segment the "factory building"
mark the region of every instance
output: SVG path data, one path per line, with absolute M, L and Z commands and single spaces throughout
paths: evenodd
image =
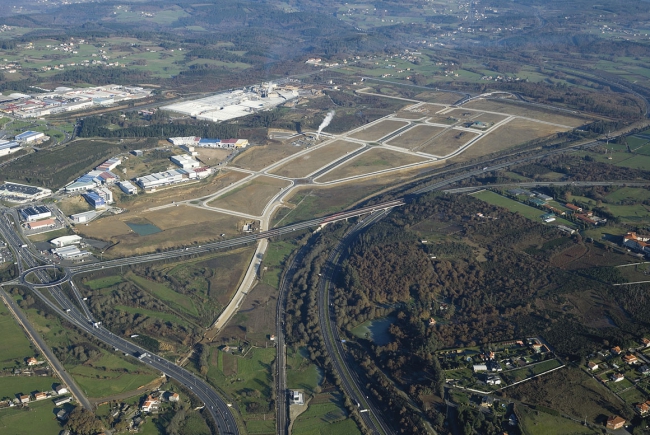
M 39 206 L 28 207 L 20 210 L 19 212 L 22 218 L 27 222 L 34 222 L 43 219 L 48 218 L 52 216 L 51 210 L 44 206 L 41 205 Z
M 56 248 L 51 250 L 52 253 L 65 260 L 78 259 L 90 255 L 90 253 L 86 251 L 81 251 L 78 247 L 74 246 L 64 246 L 66 247 Z
M 10 141 L 0 140 L 0 156 L 3 156 L 8 155 L 14 152 L 16 152 L 22 149 L 20 144 L 18 142 L 14 141 Z
M 224 148 L 228 149 L 243 148 L 249 145 L 248 139 L 226 139 L 204 138 L 189 136 L 191 137 L 175 137 L 167 139 L 174 145 L 179 146 L 188 146 L 208 148 Z
M 171 156 L 170 159 L 173 163 L 180 167 L 184 169 L 189 169 L 198 168 L 200 165 L 200 163 L 189 155 L 184 154 L 177 156 Z
M 87 202 L 96 209 L 106 207 L 106 200 L 99 195 L 94 191 L 90 191 L 82 195 Z
M 46 220 L 42 220 L 34 222 L 28 222 L 27 225 L 28 229 L 33 230 L 43 229 L 50 228 L 54 227 L 56 225 L 56 221 L 53 219 L 44 219 Z
M 85 212 L 71 215 L 72 220 L 76 223 L 86 223 L 90 221 L 97 216 L 97 212 L 95 211 L 87 211 L 89 212 Z
M 100 187 L 95 189 L 94 188 L 94 192 L 98 194 L 104 200 L 107 205 L 109 205 L 113 203 L 113 192 L 107 188 L 105 187 Z
M 141 150 L 134 150 L 130 151 L 131 154 L 137 157 L 142 157 L 143 155 L 143 151 Z
M 201 139 L 202 138 L 193 136 L 188 136 L 190 137 L 177 137 L 169 138 L 168 141 L 172 143 L 172 144 L 176 146 L 187 145 L 193 146 L 197 145 Z
M 136 183 L 141 187 L 146 190 L 154 189 L 168 185 L 174 184 L 198 178 L 196 171 L 191 169 L 173 169 L 165 172 L 156 173 L 141 177 L 136 178 Z
M 71 245 L 79 244 L 83 238 L 77 235 L 67 235 L 69 236 L 64 236 L 57 238 L 51 240 L 50 243 L 59 248 Z
M 120 158 L 111 158 L 106 161 L 97 167 L 96 166 L 95 170 L 102 171 L 110 171 L 121 164 L 122 162 Z
M 26 131 L 26 132 L 19 134 L 15 136 L 15 140 L 23 144 L 33 143 L 39 141 L 44 141 L 46 137 L 44 133 L 33 131 Z
M 129 195 L 137 194 L 137 189 L 131 182 L 127 181 L 122 181 L 117 184 L 123 192 Z
M 32 186 L 9 182 L 6 182 L 2 185 L 0 185 L 0 198 L 4 199 L 8 201 L 22 203 L 27 201 L 40 199 L 48 196 L 52 193 L 50 189 L 41 188 Z

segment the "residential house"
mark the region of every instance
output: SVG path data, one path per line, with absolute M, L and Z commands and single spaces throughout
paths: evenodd
M 626 420 L 619 416 L 611 416 L 607 421 L 606 426 L 608 429 L 612 429 L 614 430 L 622 428 L 626 422 Z
M 59 395 L 65 394 L 68 393 L 68 389 L 63 385 L 58 385 L 55 389 L 56 393 Z
M 587 365 L 590 370 L 594 371 L 598 369 L 600 365 L 594 362 L 590 361 Z
M 650 368 L 648 365 L 644 365 L 640 367 L 639 366 L 638 370 L 641 374 L 646 375 L 650 375 Z
M 142 412 L 151 412 L 158 409 L 159 407 L 160 402 L 156 399 L 149 395 L 143 404 L 141 408 Z
M 20 402 L 23 403 L 29 403 L 30 399 L 30 396 L 28 395 L 20 395 L 19 398 Z
M 476 372 L 483 371 L 487 371 L 488 369 L 486 364 L 475 364 L 477 365 L 473 365 L 473 371 Z
M 611 375 L 610 378 L 613 382 L 619 382 L 623 380 L 624 380 L 624 375 L 620 373 L 615 373 Z
M 498 376 L 488 376 L 486 382 L 487 385 L 499 385 L 502 383 L 502 379 Z
M 650 347 L 650 339 L 644 337 L 641 341 L 644 348 L 645 347 Z
M 66 421 L 68 418 L 68 412 L 67 412 L 63 409 L 56 414 L 56 418 L 61 421 Z
M 621 353 L 621 348 L 618 346 L 616 346 L 611 349 L 611 352 L 616 355 L 620 355 Z
M 44 392 L 39 392 L 34 394 L 34 397 L 36 401 L 43 400 L 47 398 L 47 394 Z
M 648 401 L 636 404 L 635 409 L 640 415 L 644 416 L 650 413 L 650 400 L 648 400 Z
M 32 366 L 38 364 L 38 360 L 36 358 L 32 357 L 31 357 L 26 360 L 28 366 Z
M 178 393 L 170 393 L 172 394 L 168 394 L 168 400 L 171 402 L 178 402 L 180 399 L 180 397 Z
M 493 397 L 489 396 L 485 396 L 482 398 L 481 405 L 483 407 L 492 407 L 494 404 L 495 399 Z
M 542 350 L 543 345 L 540 343 L 533 343 L 532 345 L 532 349 L 536 352 L 534 353 L 540 353 Z
M 638 358 L 633 354 L 628 354 L 623 357 L 624 362 L 625 362 L 628 364 L 635 364 L 638 362 Z

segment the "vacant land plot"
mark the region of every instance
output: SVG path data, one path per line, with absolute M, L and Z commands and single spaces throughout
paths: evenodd
M 357 426 L 352 419 L 348 418 L 347 414 L 342 405 L 342 401 L 340 397 L 329 394 L 318 394 L 312 399 L 307 410 L 297 418 L 293 425 L 292 433 L 296 435 L 313 435 L 358 434 L 360 433 Z
M 431 139 L 442 132 L 445 128 L 425 125 L 418 125 L 400 134 L 386 143 L 386 144 L 411 150 L 423 145 Z
M 0 330 L 3 334 L 2 345 L 0 348 L 0 368 L 8 368 L 17 365 L 24 365 L 24 359 L 35 355 L 28 338 L 0 299 Z
M 566 131 L 568 129 L 551 125 L 522 119 L 513 119 L 490 133 L 485 135 L 477 141 L 461 155 L 461 158 L 467 159 L 482 156 L 522 144 L 560 132 Z
M 411 120 L 415 120 L 424 118 L 428 114 L 425 112 L 421 111 L 417 111 L 417 108 L 416 111 L 410 111 L 408 110 L 400 111 L 395 114 L 395 118 L 399 118 Z
M 337 180 L 358 175 L 366 174 L 386 169 L 394 168 L 420 162 L 427 160 L 424 158 L 383 148 L 371 148 L 370 150 L 361 154 L 345 163 L 341 166 L 316 179 L 317 182 L 325 182 Z
M 451 129 L 446 131 L 428 143 L 426 146 L 419 150 L 423 152 L 439 156 L 445 156 L 455 151 L 463 145 L 479 136 L 479 134 L 458 130 Z
M 291 253 L 299 247 L 291 241 L 280 240 L 270 242 L 266 251 L 263 261 L 263 273 L 261 278 L 261 282 L 265 283 L 275 288 L 278 288 L 280 276 L 284 267 L 285 262 Z
M 291 178 L 300 178 L 305 177 L 331 162 L 345 155 L 362 147 L 364 145 L 341 140 L 332 143 L 309 152 L 291 160 L 278 168 L 271 171 L 274 174 Z
M 63 428 L 56 419 L 53 411 L 54 407 L 50 400 L 30 404 L 26 409 L 16 407 L 9 409 L 3 409 L 0 415 L 0 432 L 7 434 L 18 435 L 49 434 L 58 434 Z
M 569 419 L 558 416 L 554 416 L 541 411 L 536 411 L 524 406 L 516 408 L 521 419 L 521 424 L 525 431 L 524 433 L 532 435 L 543 435 L 551 433 L 561 435 L 578 435 L 597 434 L 598 432 L 573 421 Z
M 413 98 L 415 99 L 432 103 L 446 105 L 451 104 L 461 99 L 463 97 L 459 94 L 446 92 L 423 92 L 417 95 Z
M 96 220 L 92 222 L 87 226 L 77 226 L 78 233 L 82 236 L 111 242 L 115 244 L 103 253 L 105 257 L 116 257 L 151 252 L 159 249 L 178 247 L 195 243 L 199 243 L 217 239 L 222 234 L 231 237 L 240 234 L 242 219 L 229 215 L 189 206 L 181 205 L 160 210 L 132 215 L 125 213 Z M 144 236 L 139 236 L 128 227 L 125 222 L 147 224 L 152 224 L 163 230 L 157 233 Z
M 92 290 L 99 290 L 105 288 L 107 288 L 120 283 L 123 282 L 122 276 L 114 275 L 113 276 L 109 276 L 89 281 L 84 284 Z
M 290 185 L 289 182 L 275 178 L 264 176 L 258 176 L 243 186 L 231 191 L 209 203 L 210 206 L 227 209 L 258 216 L 262 214 L 267 204 L 281 189 Z
M 277 294 L 277 289 L 260 281 L 250 292 L 249 292 L 237 313 L 228 323 L 226 327 L 219 331 L 218 336 L 224 338 L 231 338 L 235 337 L 241 340 L 246 340 L 256 345 L 261 346 L 265 344 L 271 345 L 269 332 L 275 329 Z M 212 330 L 205 334 L 207 338 L 213 338 L 215 330 Z
M 290 144 L 273 143 L 268 145 L 251 147 L 243 152 L 233 160 L 232 165 L 245 169 L 258 171 L 291 155 L 304 149 Z
M 218 162 L 223 161 L 226 157 L 232 153 L 232 151 L 224 149 L 200 148 L 195 148 L 195 150 L 198 154 L 197 158 L 204 163 L 211 166 L 215 165 Z
M 407 125 L 407 122 L 390 120 L 383 120 L 378 123 L 363 129 L 349 136 L 352 138 L 368 141 L 375 141 Z
M 486 123 L 496 123 L 502 121 L 508 117 L 506 115 L 502 115 L 490 113 L 481 113 L 480 115 L 473 119 L 476 121 L 480 121 Z
M 608 202 L 614 202 L 619 201 L 630 200 L 642 202 L 642 201 L 650 199 L 650 190 L 643 188 L 638 188 L 624 187 L 610 193 L 606 197 Z
M 494 112 L 498 112 L 513 115 L 536 119 L 570 127 L 577 127 L 583 125 L 587 120 L 583 118 L 535 109 L 529 106 L 501 100 L 490 100 L 479 99 L 471 101 L 465 105 L 469 108 Z
M 490 204 L 505 208 L 513 212 L 519 213 L 523 216 L 531 220 L 542 223 L 541 216 L 546 213 L 546 212 L 524 204 L 506 197 L 500 195 L 486 190 L 470 195 L 476 198 L 486 202 Z M 574 227 L 574 224 L 556 216 L 556 221 L 552 222 L 555 224 L 562 224 L 570 227 Z
M 91 210 L 90 204 L 80 195 L 65 198 L 56 204 L 63 213 L 68 216 L 74 214 L 85 212 Z

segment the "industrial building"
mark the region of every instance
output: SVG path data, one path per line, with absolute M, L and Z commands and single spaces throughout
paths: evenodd
M 134 150 L 130 151 L 131 154 L 137 157 L 139 157 L 143 156 L 143 151 L 141 150 Z
M 85 212 L 71 215 L 73 222 L 78 223 L 86 223 L 90 221 L 97 216 L 98 213 L 95 211 L 87 211 L 89 212 Z
M 40 142 L 47 140 L 45 134 L 41 132 L 31 131 L 27 131 L 22 133 L 15 136 L 16 141 L 22 144 L 26 144 Z
M 45 206 L 40 205 L 38 206 L 29 207 L 22 209 L 20 209 L 19 212 L 22 218 L 27 222 L 34 222 L 43 219 L 51 217 L 52 213 L 50 209 Z
M 173 169 L 171 170 L 136 178 L 136 183 L 145 190 L 157 189 L 156 188 L 178 183 L 198 178 L 197 171 L 190 169 Z
M 282 86 L 271 83 L 264 83 L 191 101 L 185 101 L 162 107 L 161 109 L 193 117 L 197 119 L 218 122 L 245 116 L 259 111 L 268 110 L 299 96 L 297 88 L 288 85 Z
M 98 194 L 101 198 L 103 198 L 106 204 L 109 205 L 113 203 L 113 192 L 109 189 L 105 187 L 99 187 L 93 190 L 93 191 Z
M 33 230 L 52 228 L 56 225 L 56 221 L 53 219 L 44 219 L 46 220 L 42 220 L 34 222 L 28 222 L 27 225 L 28 229 Z
M 209 148 L 218 148 L 235 149 L 244 148 L 249 145 L 248 139 L 228 139 L 204 138 L 190 136 L 188 137 L 175 137 L 167 139 L 174 145 L 179 146 L 187 146 Z
M 23 148 L 21 146 L 18 142 L 14 141 L 10 141 L 0 140 L 0 156 L 4 156 L 12 153 L 18 151 Z
M 96 166 L 95 170 L 104 171 L 110 171 L 121 164 L 122 162 L 120 158 L 114 157 L 116 158 L 113 158 L 109 159 L 97 167 Z
M 120 180 L 119 177 L 114 173 L 110 171 L 122 163 L 120 158 L 111 158 L 100 165 L 93 170 L 82 176 L 66 186 L 65 187 L 66 192 L 76 192 L 89 190 L 101 185 L 111 185 Z
M 56 248 L 51 250 L 52 253 L 63 259 L 67 260 L 80 258 L 90 255 L 89 251 L 81 251 L 78 247 L 74 246 L 64 246 L 66 247 Z
M 137 194 L 137 189 L 131 182 L 127 181 L 122 181 L 117 184 L 120 189 L 125 193 L 129 195 Z
M 0 198 L 8 201 L 21 203 L 46 197 L 52 194 L 51 189 L 48 189 L 32 186 L 9 182 L 6 182 L 2 185 L 0 185 Z
M 106 207 L 106 200 L 100 196 L 97 192 L 93 191 L 88 192 L 82 195 L 87 202 L 96 209 Z
M 173 163 L 180 167 L 184 169 L 191 169 L 200 167 L 200 162 L 196 160 L 189 155 L 183 154 L 184 155 L 172 156 L 171 155 L 170 159 Z
M 64 236 L 53 239 L 49 242 L 59 248 L 71 245 L 79 244 L 81 242 L 82 238 L 81 236 L 75 235 L 67 235 L 69 236 Z

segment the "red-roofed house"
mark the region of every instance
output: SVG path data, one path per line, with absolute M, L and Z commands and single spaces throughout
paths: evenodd
M 606 427 L 609 429 L 614 429 L 614 430 L 622 428 L 623 426 L 626 422 L 626 420 L 619 416 L 611 416 L 607 421 Z
M 566 203 L 565 206 L 567 208 L 575 212 L 582 212 L 582 208 L 570 203 Z
M 37 364 L 38 362 L 36 358 L 32 357 L 31 357 L 26 360 L 28 366 L 32 366 Z
M 148 396 L 141 408 L 142 412 L 150 412 L 154 410 L 157 410 L 159 406 L 159 401 L 151 396 Z
M 621 353 L 621 350 L 619 346 L 616 346 L 612 348 L 611 351 L 613 354 L 618 355 Z
M 634 364 L 638 362 L 638 358 L 634 355 L 632 354 L 628 354 L 623 357 L 624 362 L 625 362 L 629 364 Z
M 36 401 L 41 400 L 43 400 L 47 398 L 47 394 L 44 392 L 39 392 L 34 394 L 34 397 Z
M 648 401 L 636 404 L 635 409 L 639 414 L 643 416 L 649 413 L 650 411 L 650 400 L 648 400 Z

